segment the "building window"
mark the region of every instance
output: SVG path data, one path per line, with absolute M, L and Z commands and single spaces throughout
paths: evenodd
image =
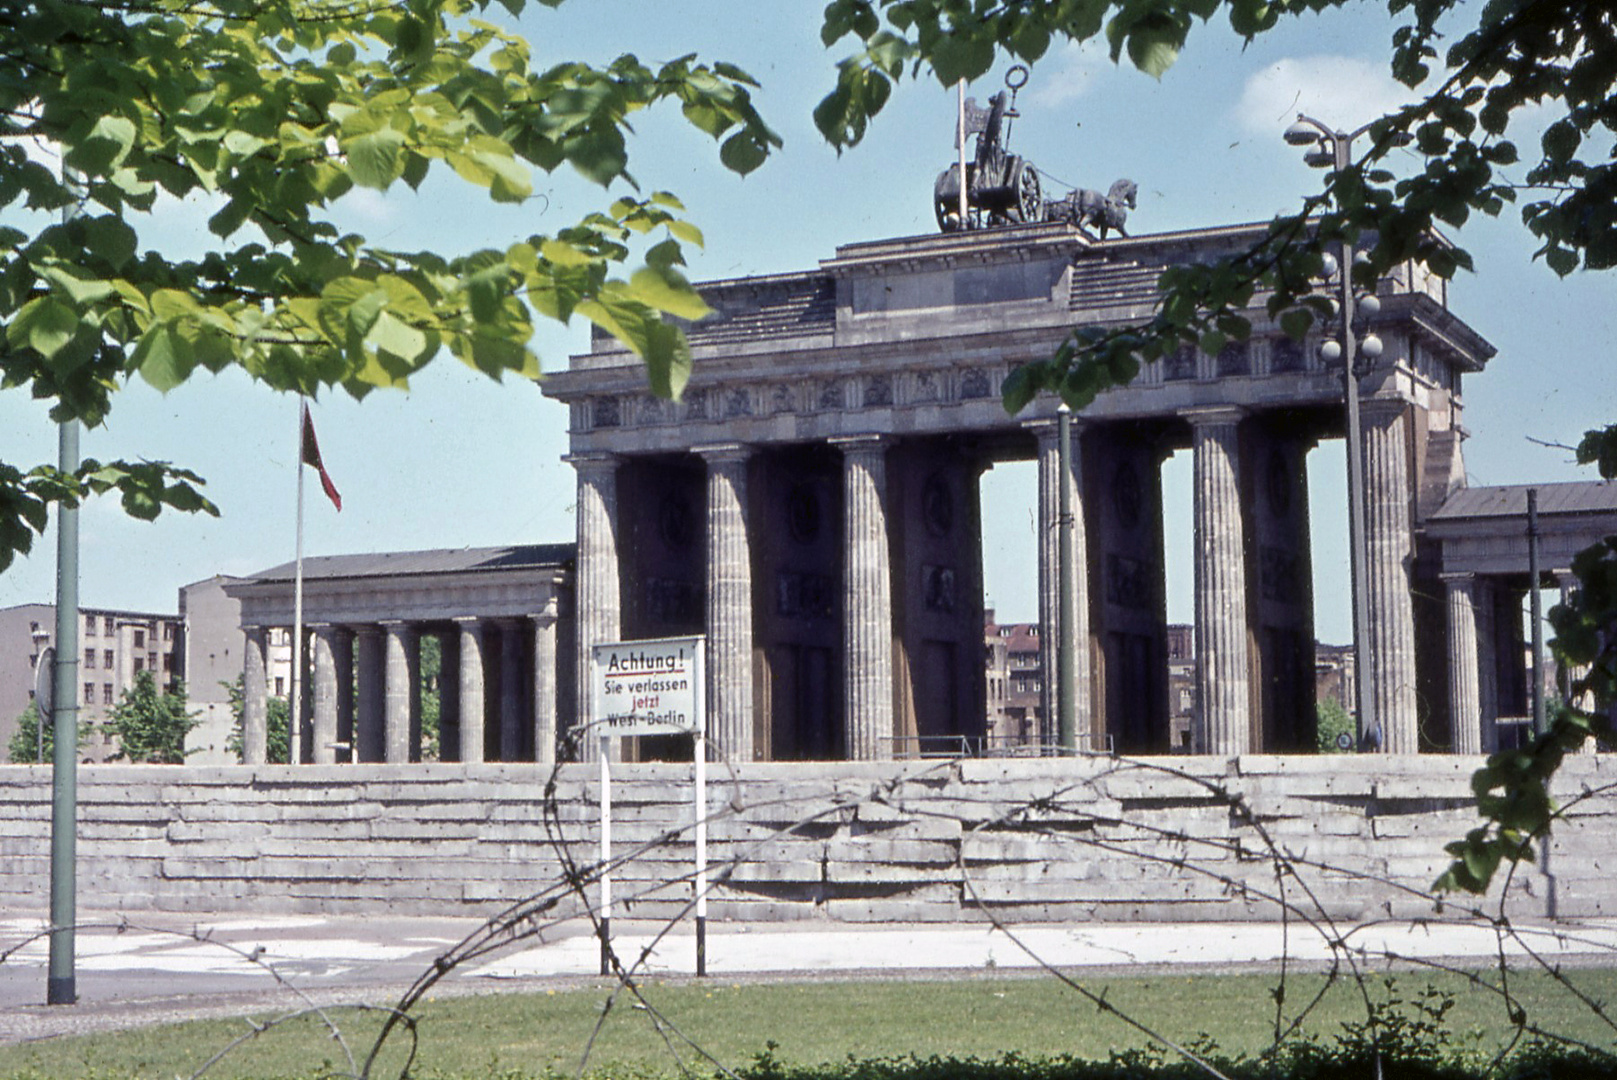
M 172 673 L 175 667 L 175 659 L 173 653 L 166 653 L 163 658 L 163 672 Z
M 103 667 L 110 670 L 114 668 L 113 649 L 105 649 L 103 652 Z
M 94 704 L 95 696 L 95 683 L 83 683 L 84 704 Z
M 274 693 L 276 697 L 285 697 L 284 678 L 280 676 L 276 676 L 274 680 Z
M 84 662 L 85 669 L 94 669 L 96 666 L 96 651 L 93 647 L 85 649 Z
M 156 652 L 150 652 L 147 657 L 147 667 L 151 670 L 157 670 L 158 664 Z
M 145 668 L 145 661 L 143 657 L 135 657 L 133 663 L 133 670 L 137 673 L 142 672 Z
M 112 636 L 115 632 L 115 622 L 114 618 L 110 616 L 105 616 L 103 622 L 103 628 L 105 635 Z
M 175 625 L 171 623 L 166 623 L 163 627 L 163 640 L 168 641 L 173 641 L 175 636 Z
M 97 618 L 92 615 L 85 618 L 85 631 L 87 636 L 96 636 Z
M 113 687 L 111 683 L 107 683 L 102 685 L 102 703 L 105 705 L 113 705 Z
M 136 629 L 133 633 L 133 644 L 136 649 L 143 649 L 145 646 L 145 641 L 146 633 L 144 629 Z

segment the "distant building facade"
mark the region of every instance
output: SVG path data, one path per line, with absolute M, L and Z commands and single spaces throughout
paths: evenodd
M 101 725 L 140 672 L 151 670 L 159 689 L 166 689 L 184 678 L 181 621 L 176 615 L 115 609 L 80 608 L 77 695 L 80 725 Z M 33 697 L 37 665 L 43 648 L 54 644 L 56 618 L 53 604 L 24 604 L 0 610 L 0 754 L 17 729 L 17 721 Z M 84 748 L 83 758 L 93 761 L 105 760 L 117 751 L 113 738 L 103 731 Z

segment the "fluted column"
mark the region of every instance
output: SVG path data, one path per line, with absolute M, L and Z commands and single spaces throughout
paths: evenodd
M 576 702 L 577 731 L 581 732 L 577 753 L 581 760 L 596 760 L 599 740 L 591 725 L 596 719 L 590 686 L 590 662 L 593 645 L 618 641 L 621 634 L 621 603 L 618 549 L 617 458 L 607 454 L 572 455 L 568 459 L 577 471 L 577 536 L 576 609 L 577 613 Z
M 557 712 L 557 639 L 558 609 L 557 598 L 553 594 L 546 599 L 543 610 L 533 616 L 533 725 L 535 762 L 545 765 L 553 764 L 556 760 Z
M 1200 709 L 1193 743 L 1197 751 L 1218 756 L 1252 752 L 1252 720 L 1244 546 L 1244 527 L 1239 487 L 1238 432 L 1241 410 L 1229 408 L 1187 410 L 1185 415 L 1193 427 L 1194 575 L 1196 674 Z
M 336 758 L 338 703 L 337 696 L 338 680 L 334 643 L 338 630 L 332 625 L 313 627 L 313 668 L 312 691 L 313 723 L 312 742 L 313 762 L 317 764 L 335 764 Z
M 845 662 L 845 742 L 847 758 L 855 760 L 889 759 L 894 755 L 893 640 L 888 526 L 886 512 L 886 440 L 874 436 L 831 440 L 843 452 L 845 497 L 843 599 Z
M 470 617 L 455 619 L 459 630 L 459 658 L 458 673 L 459 695 L 459 760 L 464 763 L 476 763 L 485 761 L 485 683 L 483 653 L 483 628 L 480 620 Z
M 383 624 L 385 656 L 385 707 L 384 730 L 385 761 L 390 764 L 408 763 L 411 759 L 412 703 L 412 670 L 411 655 L 414 638 L 413 628 L 403 621 L 390 621 Z
M 1478 679 L 1479 665 L 1477 615 L 1474 591 L 1475 577 L 1471 574 L 1443 574 L 1447 595 L 1449 652 L 1448 669 L 1451 732 L 1454 752 L 1458 754 L 1477 754 L 1482 752 L 1482 729 Z
M 1403 401 L 1365 402 L 1361 412 L 1364 433 L 1365 527 L 1368 556 L 1366 596 L 1370 622 L 1368 647 L 1369 683 L 1374 701 L 1372 714 L 1381 726 L 1383 749 L 1390 753 L 1418 753 L 1418 721 L 1416 707 L 1416 664 L 1411 589 L 1413 554 L 1411 456 L 1409 448 L 1409 425 Z
M 253 765 L 265 763 L 267 754 L 267 709 L 268 703 L 266 665 L 267 629 L 260 626 L 244 628 L 245 643 L 243 677 L 242 755 L 243 764 Z
M 750 449 L 738 444 L 695 448 L 707 465 L 706 635 L 708 745 L 712 756 L 733 761 L 753 760 L 752 591 L 750 544 L 746 516 L 746 481 Z
M 1039 741 L 1048 750 L 1058 742 L 1057 722 L 1058 654 L 1060 641 L 1059 548 L 1058 520 L 1060 495 L 1059 430 L 1055 420 L 1039 420 L 1028 425 L 1037 436 L 1038 490 L 1038 584 L 1040 629 L 1041 685 Z M 1073 521 L 1074 604 L 1075 678 L 1076 689 L 1075 724 L 1077 747 L 1093 750 L 1092 678 L 1089 624 L 1088 561 L 1083 496 L 1080 421 L 1073 420 L 1068 478 Z
M 521 674 L 523 634 L 523 622 L 513 619 L 503 619 L 498 622 L 501 645 L 499 727 L 500 760 L 506 762 L 518 761 L 521 756 Z

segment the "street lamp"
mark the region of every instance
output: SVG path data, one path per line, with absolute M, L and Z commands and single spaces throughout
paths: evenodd
M 1340 242 L 1340 264 L 1326 254 L 1325 277 L 1338 276 L 1339 340 L 1327 340 L 1321 345 L 1320 356 L 1330 364 L 1340 361 L 1346 414 L 1347 472 L 1349 511 L 1350 576 L 1353 606 L 1353 643 L 1355 654 L 1355 694 L 1361 749 L 1380 749 L 1385 741 L 1374 707 L 1367 650 L 1370 639 L 1368 604 L 1368 556 L 1365 526 L 1365 495 L 1360 408 L 1360 379 L 1370 371 L 1370 364 L 1360 366 L 1359 355 L 1372 363 L 1383 353 L 1383 342 L 1374 334 L 1357 335 L 1354 327 L 1355 313 L 1372 319 L 1381 309 L 1372 284 L 1363 294 L 1355 294 L 1352 269 L 1369 261 L 1362 253 L 1356 256 L 1351 241 L 1345 237 Z M 1283 136 L 1289 145 L 1309 147 L 1303 160 L 1310 166 L 1340 172 L 1350 166 L 1352 143 L 1375 125 L 1369 123 L 1349 133 L 1335 130 L 1301 112 Z M 1406 132 L 1390 135 L 1389 145 L 1404 145 L 1410 140 Z

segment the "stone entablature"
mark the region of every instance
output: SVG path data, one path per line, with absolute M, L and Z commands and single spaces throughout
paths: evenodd
M 1156 278 L 1168 266 L 1229 253 L 1262 234 L 1263 225 L 1095 242 L 1063 224 L 1004 229 L 991 235 L 961 234 L 847 245 L 814 272 L 702 284 L 715 316 L 687 327 L 696 368 L 681 403 L 649 396 L 640 362 L 614 340 L 597 336 L 593 351 L 547 379 L 544 392 L 570 404 L 574 451 L 657 452 L 728 438 L 755 444 L 803 442 L 853 434 L 1015 430 L 1023 420 L 1053 415 L 1053 401 L 1039 401 L 1018 417 L 1007 416 L 999 404 L 999 387 L 1016 365 L 1047 357 L 1074 326 L 1118 324 L 1150 317 L 1157 299 Z M 1083 412 L 1085 417 L 1126 419 L 1214 405 L 1332 407 L 1340 401 L 1340 377 L 1318 358 L 1319 331 L 1303 342 L 1290 341 L 1267 316 L 1262 293 L 1252 300 L 1253 337 L 1210 356 L 1190 349 L 1144 366 L 1129 386 L 1109 390 Z M 1393 269 L 1379 289 L 1385 305 L 1373 327 L 1387 346 L 1379 374 L 1365 384 L 1366 395 L 1403 399 L 1448 418 L 1461 373 L 1480 371 L 1494 350 L 1446 309 L 1442 282 L 1409 263 Z

